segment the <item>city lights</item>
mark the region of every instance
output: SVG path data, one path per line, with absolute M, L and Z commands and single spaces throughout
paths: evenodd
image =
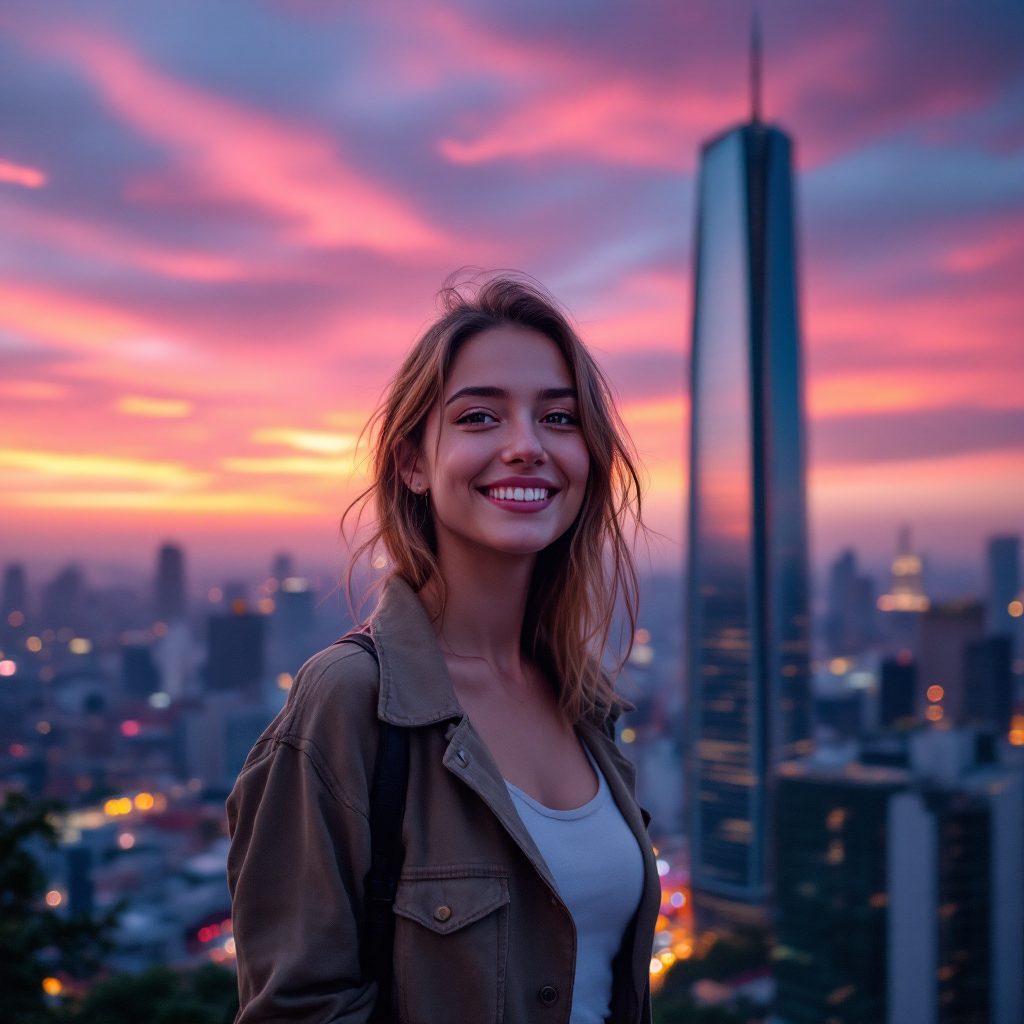
M 15 675 L 17 667 L 15 662 L 9 659 L 0 660 L 0 677 L 9 677 Z
M 129 850 L 134 846 L 136 841 L 134 835 L 128 832 L 124 832 L 118 838 L 118 846 L 123 850 Z
M 944 714 L 943 708 L 937 704 L 932 704 L 925 710 L 925 715 L 928 720 L 934 722 L 938 722 L 943 718 Z
M 35 636 L 30 636 L 25 640 L 25 645 L 28 650 L 32 652 L 38 652 L 42 649 L 43 643 L 39 637 Z
M 938 685 L 933 685 L 928 688 L 926 695 L 929 701 L 934 702 L 938 702 L 942 700 L 944 696 L 944 688 Z
M 68 644 L 69 651 L 73 654 L 80 655 L 88 654 L 92 649 L 92 643 L 88 638 L 76 637 L 70 640 Z
M 51 729 L 50 723 L 46 721 L 39 721 L 36 725 L 36 730 L 42 735 L 46 735 L 50 733 Z
M 104 811 L 106 815 L 113 817 L 126 815 L 131 813 L 133 805 L 132 800 L 127 797 L 107 800 L 104 804 Z
M 286 672 L 282 672 L 277 676 L 276 683 L 279 689 L 286 691 L 290 690 L 293 684 L 293 678 L 291 674 Z
M 142 792 L 137 795 L 134 800 L 134 805 L 136 809 L 144 812 L 153 809 L 155 803 L 155 799 L 150 793 Z
M 623 743 L 628 744 L 635 742 L 636 738 L 636 732 L 631 728 L 626 727 L 622 730 L 620 739 Z
M 45 977 L 42 982 L 42 987 L 44 991 L 48 996 L 55 997 L 59 996 L 63 990 L 63 985 L 61 981 L 54 977 Z
M 60 906 L 64 898 L 59 890 L 50 890 L 45 897 L 45 901 L 48 907 L 55 908 Z
M 120 730 L 125 737 L 133 737 L 138 735 L 141 730 L 141 726 L 139 722 L 135 720 L 126 720 L 121 723 Z
M 1018 618 L 1024 615 L 1024 602 L 1018 599 L 1017 599 L 1009 603 L 1008 608 L 1008 612 L 1013 618 Z
M 1024 746 L 1024 715 L 1018 714 L 1012 717 L 1010 730 L 1008 736 L 1010 744 L 1014 746 Z
M 16 610 L 9 613 L 8 618 L 8 622 L 10 626 L 17 628 L 23 625 L 25 621 L 25 617 L 22 611 Z

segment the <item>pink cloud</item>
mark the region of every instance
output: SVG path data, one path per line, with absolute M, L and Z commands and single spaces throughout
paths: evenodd
M 315 129 L 283 123 L 270 116 L 178 81 L 148 66 L 120 43 L 89 31 L 69 28 L 40 32 L 33 37 L 39 47 L 76 64 L 88 75 L 112 109 L 143 135 L 169 148 L 181 180 L 161 180 L 158 190 L 150 184 L 150 196 L 182 190 L 206 201 L 249 205 L 289 226 L 284 236 L 290 243 L 314 247 L 361 247 L 394 254 L 444 245 L 443 237 L 403 201 L 346 166 L 336 142 Z
M 17 164 L 4 160 L 0 160 L 0 182 L 13 184 L 32 189 L 39 189 L 47 183 L 47 176 L 44 172 L 32 167 Z

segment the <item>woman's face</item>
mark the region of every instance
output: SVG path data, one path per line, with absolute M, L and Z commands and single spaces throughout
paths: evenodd
M 576 391 L 567 364 L 554 342 L 536 332 L 498 327 L 475 336 L 462 347 L 451 368 L 442 400 L 428 418 L 422 449 L 412 468 L 405 475 L 407 484 L 421 494 L 427 487 L 440 546 L 448 538 L 510 554 L 535 554 L 555 541 L 571 526 L 580 511 L 589 474 L 589 454 L 579 426 Z

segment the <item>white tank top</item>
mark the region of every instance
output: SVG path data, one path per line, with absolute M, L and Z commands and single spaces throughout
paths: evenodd
M 639 845 L 617 806 L 603 775 L 587 750 L 600 784 L 595 798 L 577 809 L 563 811 L 548 809 L 510 783 L 506 784 L 520 817 L 540 851 L 573 918 L 578 936 L 570 1024 L 602 1024 L 611 1014 L 612 962 L 619 949 L 625 932 L 641 901 L 644 884 L 644 861 Z

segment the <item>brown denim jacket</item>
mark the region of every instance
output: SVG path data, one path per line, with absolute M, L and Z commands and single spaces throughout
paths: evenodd
M 285 707 L 254 747 L 227 802 L 231 841 L 228 870 L 240 992 L 239 1022 L 366 1022 L 375 998 L 375 984 L 361 979 L 359 949 L 364 909 L 364 881 L 370 862 L 369 793 L 381 720 L 411 728 L 410 774 L 403 828 L 405 859 L 396 901 L 394 1006 L 401 1022 L 425 1024 L 567 1024 L 571 1007 L 576 941 L 574 922 L 542 857 L 518 815 L 497 766 L 457 700 L 429 621 L 413 591 L 400 580 L 389 581 L 370 626 L 380 658 L 380 674 L 370 655 L 354 645 L 338 645 L 316 655 L 300 670 Z M 659 878 L 644 819 L 634 796 L 634 770 L 596 721 L 582 721 L 577 731 L 606 777 L 615 801 L 644 852 L 645 880 L 642 902 L 613 965 L 612 1023 L 649 1023 L 649 964 L 660 899 Z

